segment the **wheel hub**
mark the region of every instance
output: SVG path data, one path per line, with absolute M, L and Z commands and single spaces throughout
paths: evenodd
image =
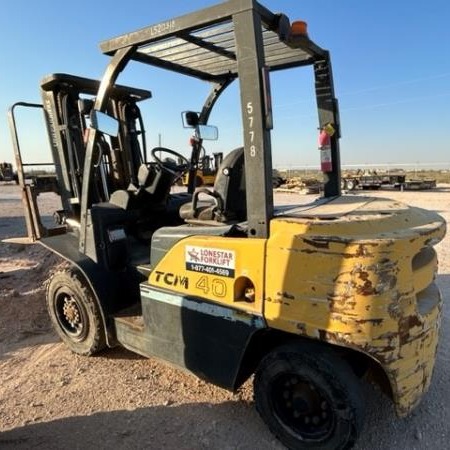
M 283 422 L 287 423 L 301 435 L 305 439 L 316 439 L 327 435 L 332 425 L 332 413 L 328 402 L 315 387 L 313 383 L 296 376 L 284 376 L 278 383 L 278 388 L 275 388 L 275 393 L 278 389 L 278 396 L 275 394 L 278 399 L 275 403 L 275 407 L 279 416 Z
M 74 299 L 68 297 L 64 299 L 63 312 L 64 316 L 67 321 L 73 328 L 77 328 L 81 324 L 80 313 L 77 305 Z

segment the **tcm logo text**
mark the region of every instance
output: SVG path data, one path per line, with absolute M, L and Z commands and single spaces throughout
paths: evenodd
M 185 276 L 181 276 L 166 272 L 156 271 L 156 282 L 162 282 L 167 285 L 172 286 L 182 286 L 186 289 L 188 289 L 189 285 L 189 278 Z

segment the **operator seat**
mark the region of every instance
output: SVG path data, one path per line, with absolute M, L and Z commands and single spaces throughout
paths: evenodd
M 139 209 L 150 204 L 155 205 L 162 205 L 167 200 L 172 182 L 172 177 L 162 170 L 155 163 L 142 163 L 139 167 L 137 175 L 137 185 L 130 184 L 127 189 L 120 189 L 113 192 L 110 198 L 110 203 L 114 204 L 126 210 Z
M 180 210 L 180 215 L 186 222 L 213 221 L 220 223 L 224 223 L 232 221 L 238 222 L 246 220 L 247 216 L 244 160 L 244 149 L 241 147 L 230 152 L 224 159 L 221 164 L 217 173 L 214 185 L 212 190 L 201 188 L 197 189 L 194 193 L 192 201 L 181 206 Z M 199 200 L 199 194 L 205 194 L 213 198 L 210 200 Z

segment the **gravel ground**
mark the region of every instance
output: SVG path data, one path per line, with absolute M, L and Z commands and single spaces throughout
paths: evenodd
M 272 436 L 254 410 L 250 382 L 234 395 L 153 359 L 144 359 L 122 349 L 108 350 L 96 357 L 88 358 L 73 354 L 61 343 L 53 332 L 45 309 L 44 284 L 49 274 L 63 263 L 39 246 L 0 244 L 0 449 L 114 448 L 238 449 L 277 449 L 282 447 Z M 437 247 L 440 260 L 438 282 L 445 299 L 445 304 L 440 346 L 432 386 L 419 407 L 406 419 L 397 419 L 390 403 L 377 389 L 367 386 L 365 392 L 367 407 L 366 423 L 356 449 L 446 449 L 450 440 L 450 305 L 450 257 L 448 236 Z M 0 188 L 0 238 L 23 235 L 25 229 L 19 191 L 16 186 L 3 184 Z M 450 221 L 450 186 L 441 186 L 433 191 L 413 192 L 375 192 L 376 196 L 392 197 L 416 205 L 439 211 L 446 219 Z M 278 203 L 296 203 L 308 197 L 295 194 L 275 194 Z M 55 205 L 55 197 L 46 193 L 40 200 L 43 209 L 49 213 Z

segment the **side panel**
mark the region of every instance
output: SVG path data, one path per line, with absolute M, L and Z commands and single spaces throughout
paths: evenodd
M 159 357 L 228 389 L 234 388 L 242 358 L 252 335 L 266 326 L 262 316 L 264 276 L 264 262 L 265 240 L 209 236 L 185 238 L 176 244 L 157 265 L 149 276 L 148 283 L 141 283 L 141 294 L 144 329 L 142 333 L 138 331 L 125 342 L 126 337 L 117 336 L 125 346 L 145 354 Z
M 155 267 L 149 278 L 149 284 L 153 286 L 179 293 L 209 300 L 219 305 L 223 305 L 254 314 L 262 314 L 264 289 L 265 239 L 254 239 L 208 236 L 192 236 L 178 242 Z
M 262 317 L 242 312 L 228 307 L 224 307 L 201 299 L 175 294 L 166 290 L 152 288 L 148 283 L 141 283 L 142 310 L 144 321 L 144 331 L 128 332 L 122 336 L 118 331 L 118 340 L 128 348 L 146 356 L 156 356 L 177 366 L 186 369 L 200 377 L 230 390 L 234 389 L 237 376 L 243 355 L 252 335 L 265 326 Z

